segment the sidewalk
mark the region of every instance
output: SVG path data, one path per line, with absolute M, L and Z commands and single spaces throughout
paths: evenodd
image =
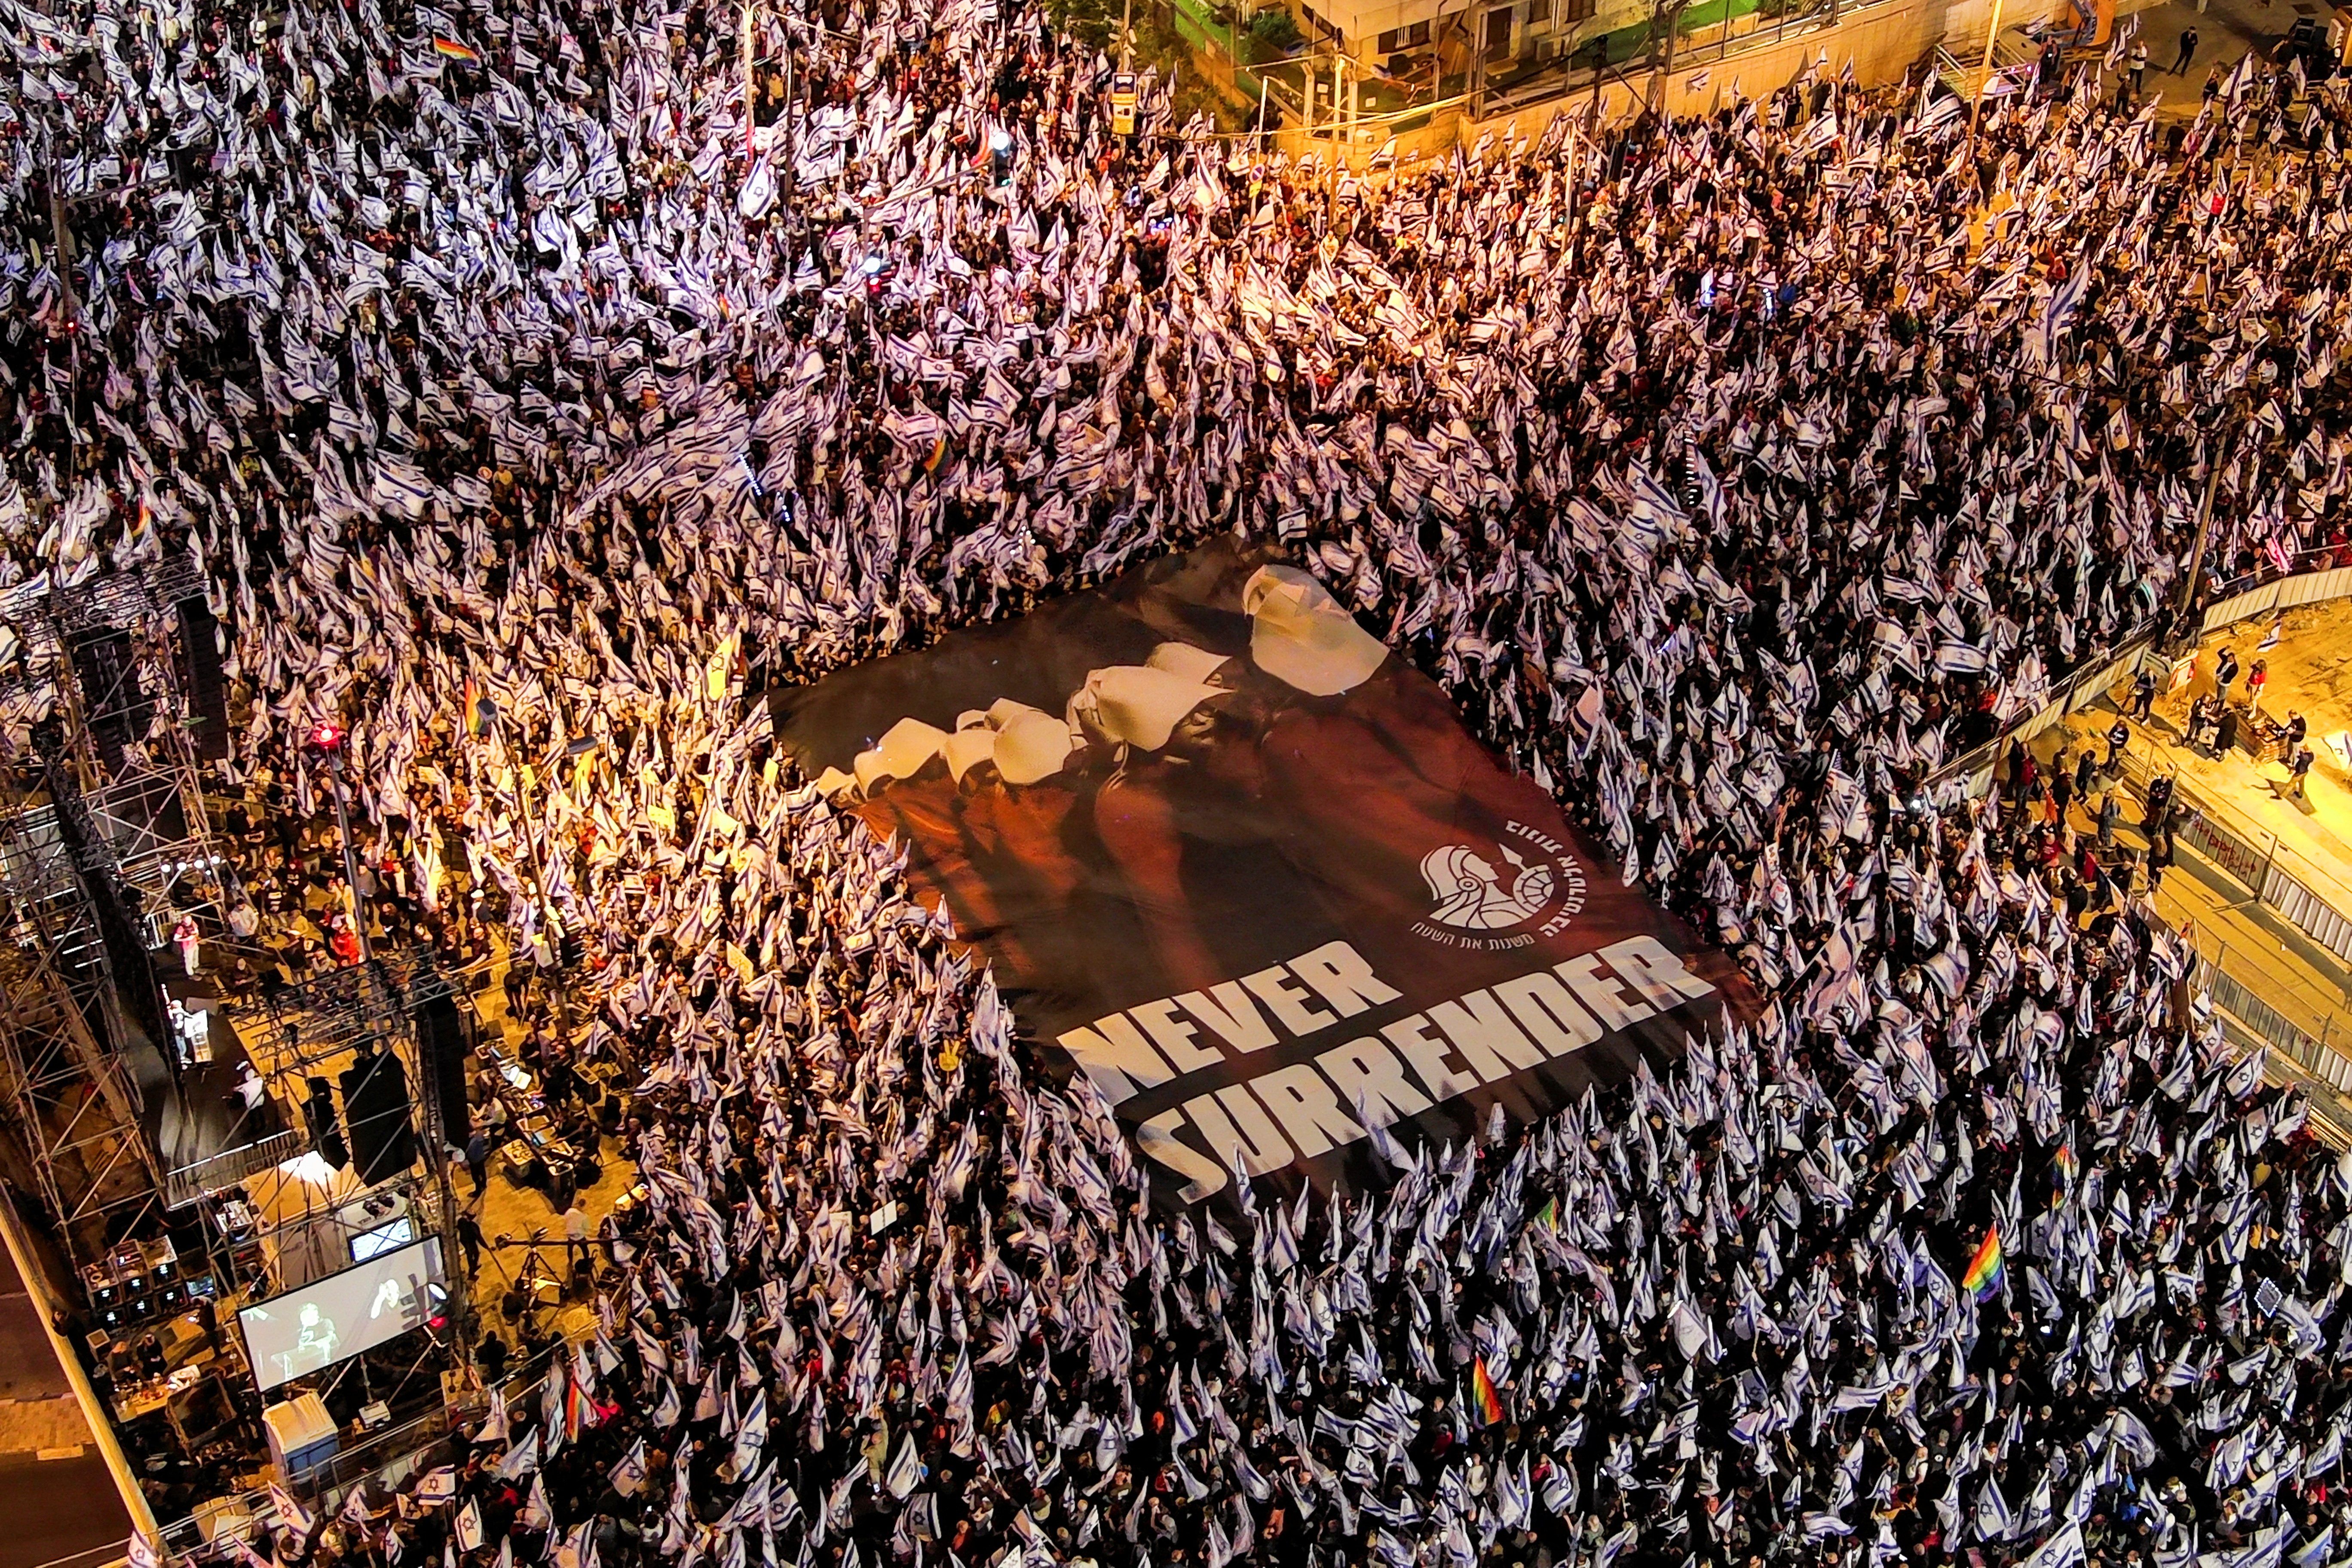
M 2258 649 L 2269 628 L 2268 620 L 2222 628 L 2202 639 L 2189 679 L 2180 689 L 2157 698 L 2148 725 L 2133 724 L 2132 751 L 2163 772 L 2175 773 L 2212 817 L 2247 845 L 2256 847 L 2331 907 L 2352 917 L 2352 788 L 2342 757 L 2327 740 L 2352 728 L 2352 602 L 2339 601 L 2288 611 L 2276 647 Z M 2218 652 L 2225 646 L 2233 648 L 2243 668 L 2232 692 L 2243 728 L 2247 679 L 2257 658 L 2267 662 L 2269 678 L 2260 706 L 2268 718 L 2305 717 L 2315 763 L 2300 799 L 2289 793 L 2289 772 L 2275 747 L 2256 755 L 2240 747 L 2219 756 L 2181 743 L 2193 701 L 2212 692 Z
M 2352 1058 L 2352 967 L 2253 898 L 2253 889 L 2182 844 L 2153 901 L 2164 918 L 2191 927 L 2198 951 L 2245 986 L 2289 1024 L 2347 1058 Z M 2090 798 L 2074 806 L 2069 816 L 2078 833 L 2095 831 L 2097 801 L 2112 787 L 2122 808 L 2116 838 L 2145 860 L 2148 839 L 2140 830 L 2144 781 L 2150 769 L 2169 773 L 2177 763 L 2198 760 L 2176 744 L 2172 731 L 2161 725 L 2132 725 L 2125 777 L 2113 782 L 2103 773 L 2094 781 Z M 2031 749 L 2044 765 L 2063 742 L 2077 756 L 2085 745 L 2104 758 L 2105 732 L 2118 716 L 2112 707 L 2102 704 L 2084 710 L 2037 738 Z M 2182 776 L 2201 792 L 2204 785 L 2183 770 Z
M 2202 104 L 2202 87 L 2209 70 L 2219 67 L 2224 78 L 2241 57 L 2252 49 L 2267 57 L 2302 15 L 2326 17 L 2326 10 L 2307 0 L 2210 0 L 2204 5 L 2177 0 L 2116 18 L 2117 28 L 2126 27 L 2134 16 L 2139 23 L 2138 40 L 2146 45 L 2149 60 L 2142 92 L 2160 97 L 2166 115 L 2194 115 Z M 2001 30 L 2000 51 L 2004 58 L 2032 59 L 2040 46 L 2024 31 L 2029 16 L 2016 18 Z M 2192 28 L 2199 34 L 2193 56 L 2185 71 L 2173 75 L 2182 35 Z M 1973 68 L 1984 43 L 1980 30 L 1975 38 L 1962 41 Z M 2116 90 L 2116 73 L 2106 73 L 2102 80 L 2109 96 Z
M 104 1419 L 97 1398 L 70 1349 L 49 1320 L 47 1292 L 27 1279 L 30 1248 L 12 1208 L 0 1211 L 0 1520 L 10 1527 L 0 1538 L 0 1568 L 26 1568 L 70 1556 L 90 1564 L 114 1561 L 134 1525 L 152 1533 L 156 1524 L 141 1487 L 112 1432 L 94 1433 L 90 1422 Z

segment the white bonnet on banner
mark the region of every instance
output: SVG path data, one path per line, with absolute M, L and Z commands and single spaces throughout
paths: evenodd
M 1242 606 L 1254 619 L 1251 655 L 1259 668 L 1297 689 L 1313 696 L 1333 696 L 1354 689 L 1370 677 L 1389 655 L 1386 646 L 1362 630 L 1319 583 L 1301 571 L 1284 565 L 1260 568 L 1244 585 Z

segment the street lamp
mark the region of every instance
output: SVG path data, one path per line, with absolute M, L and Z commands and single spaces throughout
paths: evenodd
M 988 141 L 994 184 L 1001 186 L 1008 183 L 1010 160 L 1013 139 L 1004 128 L 999 127 L 992 131 Z

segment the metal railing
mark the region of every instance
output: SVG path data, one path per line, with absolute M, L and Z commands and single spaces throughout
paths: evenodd
M 2306 857 L 2266 832 L 2266 843 L 2256 843 L 2224 818 L 2196 786 L 2174 775 L 2175 803 L 2190 807 L 2189 816 L 2175 830 L 2175 839 L 2243 885 L 2255 899 L 2340 960 L 2352 965 L 2352 917 L 2338 902 L 2349 904 L 2339 879 L 2325 868 L 2306 863 Z M 2154 759 L 2126 752 L 2121 761 L 2122 775 L 2144 799 L 2147 786 L 2158 771 Z
M 2244 977 L 2252 971 L 2234 963 L 2230 943 L 2209 923 L 2201 923 L 2198 910 L 2161 887 L 2147 899 L 2158 917 L 2188 937 L 2196 958 L 2189 977 L 2248 1045 L 2265 1044 L 2273 1051 L 2273 1079 L 2310 1089 L 2315 1123 L 2323 1122 L 2329 1141 L 2337 1147 L 2352 1146 L 2352 1059 L 2338 1044 L 2352 1044 L 2352 1016 L 2346 1014 L 2344 997 L 2264 973 L 2260 991 Z M 2299 1003 L 2319 1028 L 2316 1036 L 2269 998 Z
M 1579 39 L 1538 68 L 1498 82 L 1485 91 L 1480 121 L 1491 121 L 1557 99 L 1595 92 L 1608 80 L 1627 76 L 1645 84 L 1652 77 L 1684 78 L 1814 33 L 1839 28 L 1863 11 L 1875 10 L 1885 0 L 1792 0 L 1777 10 L 1768 26 L 1759 12 L 1744 31 L 1733 26 L 1734 17 L 1687 30 L 1675 40 L 1671 68 L 1662 58 L 1654 64 L 1643 52 L 1612 63 L 1594 64 L 1588 50 L 1602 35 Z M 1713 37 L 1695 37 L 1699 32 L 1713 32 Z
M 2277 558 L 2257 571 L 2220 584 L 2208 600 L 2202 625 L 2207 631 L 2286 607 L 2343 595 L 2352 589 L 2314 583 L 2312 592 L 2288 593 L 2285 586 L 2299 578 L 2317 578 L 2352 566 L 2352 551 L 2341 546 L 2322 546 Z M 2287 595 L 2263 604 L 2258 595 L 2272 588 Z
M 175 1209 L 228 1190 L 245 1180 L 300 1155 L 308 1142 L 302 1131 L 289 1130 L 275 1132 L 255 1142 L 222 1152 L 165 1173 L 165 1200 L 167 1208 Z
M 454 1441 L 477 1416 L 469 1412 L 454 1412 L 446 1406 L 375 1433 L 290 1479 L 292 1489 L 324 1517 L 337 1512 L 353 1487 L 380 1477 L 389 1488 L 407 1477 L 448 1460 Z M 205 1520 L 189 1516 L 163 1525 L 163 1546 L 173 1559 L 184 1562 L 231 1560 L 236 1553 L 226 1544 L 228 1538 L 250 1539 L 257 1526 L 276 1521 L 277 1510 L 267 1491 L 254 1491 L 231 1500 L 220 1516 L 228 1527 L 210 1531 Z M 518 1424 L 528 1426 L 537 1406 L 533 1400 L 554 1357 L 571 1354 L 571 1347 L 561 1340 L 547 1352 L 524 1365 L 500 1385 L 502 1394 Z
M 2352 887 L 2330 868 L 2315 864 L 2271 834 L 2259 845 L 2221 816 L 2193 787 L 2175 777 L 2175 800 L 2194 808 L 2189 819 L 2176 830 L 2176 839 L 2246 887 L 2255 898 L 2336 957 L 2352 965 Z M 2036 711 L 2005 725 L 1993 738 L 1948 762 L 1929 782 L 1966 779 L 1973 795 L 1989 785 L 1999 760 L 2011 740 L 2030 737 L 2113 689 L 2153 649 L 2158 632 L 2152 626 L 2078 663 Z M 2200 615 L 2200 635 L 2242 621 L 2352 594 L 2352 564 L 2338 564 L 2348 554 L 2345 547 L 2329 547 L 2283 557 L 2267 569 L 2223 584 Z M 2122 761 L 2122 775 L 2142 792 L 2155 771 L 2150 759 L 2127 752 Z
M 2132 671 L 2157 639 L 2154 628 L 2146 628 L 2121 642 L 2086 656 L 2051 686 L 2048 696 L 2032 712 L 2010 721 L 1990 739 L 1946 762 L 1929 779 L 1930 784 L 1958 777 L 1970 780 L 1970 795 L 1981 793 L 2011 740 L 2028 739 L 2109 692 L 2119 679 Z
M 2200 952 L 2191 976 L 2228 1024 L 2234 1023 L 2242 1036 L 2273 1053 L 2266 1070 L 2271 1079 L 2304 1089 L 2310 1106 L 2312 1128 L 2337 1149 L 2352 1147 L 2352 1060 L 2324 1038 L 2315 1037 L 2279 1013 L 2223 965 L 2221 959 Z
M 2085 658 L 2052 687 L 2052 694 L 2034 712 L 2005 724 L 1994 737 L 1944 763 L 1929 782 L 1969 778 L 1972 792 L 1987 782 L 2010 740 L 2031 737 L 2070 713 L 2093 703 L 2154 650 L 2160 640 L 2164 616 L 2156 616 L 2128 637 Z M 2200 635 L 2289 608 L 2352 595 L 2352 547 L 2330 546 L 2284 556 L 2263 569 L 2220 585 L 2207 600 L 2198 623 Z M 2326 944 L 2350 958 L 2352 952 Z
M 2352 1058 L 2336 1049 L 2326 1036 L 2315 1037 L 2286 1017 L 2215 960 L 2200 959 L 2200 980 L 2217 1005 L 2321 1081 L 2339 1092 L 2352 1092 Z

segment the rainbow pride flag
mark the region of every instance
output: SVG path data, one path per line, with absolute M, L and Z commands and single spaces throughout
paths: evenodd
M 433 46 L 436 53 L 446 58 L 470 64 L 479 63 L 480 58 L 478 52 L 457 41 L 436 37 L 433 41 Z
M 1962 1285 L 1980 1302 L 2000 1289 L 2003 1277 L 2004 1257 L 1996 1225 L 1989 1226 L 1985 1237 L 1975 1253 L 1962 1279 Z
M 1471 1387 L 1471 1398 L 1481 1426 L 1501 1424 L 1505 1416 L 1505 1411 L 1496 1388 L 1485 1364 L 1482 1355 L 1474 1360 Z
M 588 1390 L 575 1378 L 568 1381 L 565 1392 L 564 1417 L 568 1434 L 574 1440 L 582 1433 L 601 1424 L 602 1415 Z
M 475 676 L 469 673 L 464 683 L 462 692 L 462 722 L 467 737 L 478 739 L 486 734 L 495 715 L 495 708 L 484 696 Z

